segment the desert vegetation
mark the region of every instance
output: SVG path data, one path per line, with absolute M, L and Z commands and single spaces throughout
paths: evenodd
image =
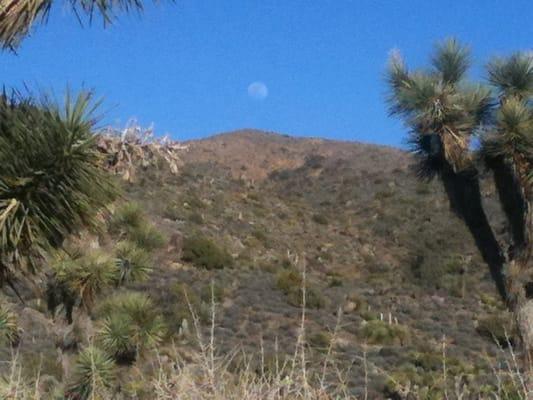
M 132 123 L 123 130 L 95 129 L 99 104 L 90 93 L 66 94 L 63 104 L 48 97 L 2 93 L 0 103 L 0 399 L 44 399 L 372 399 L 529 398 L 531 386 L 531 178 L 533 59 L 528 52 L 490 61 L 487 67 L 488 84 L 471 84 L 465 77 L 470 64 L 468 49 L 453 39 L 436 46 L 430 69 L 410 71 L 398 53 L 392 55 L 387 77 L 390 110 L 407 124 L 413 155 L 387 147 L 301 138 L 256 131 L 240 131 L 182 145 L 153 136 L 153 132 Z M 15 50 L 36 22 L 46 21 L 52 0 L 10 1 L 0 4 L 0 42 L 4 49 Z M 141 1 L 69 1 L 81 19 L 98 14 L 109 24 L 117 13 L 143 9 Z M 479 150 L 473 151 L 473 138 L 480 138 Z

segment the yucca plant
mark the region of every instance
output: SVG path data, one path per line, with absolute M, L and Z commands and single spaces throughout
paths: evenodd
M 151 255 L 145 250 L 140 248 L 134 243 L 127 241 L 123 241 L 118 243 L 115 249 L 118 269 L 117 285 L 122 285 L 126 283 L 142 281 L 146 279 L 152 270 Z
M 46 21 L 52 5 L 58 3 L 51 0 L 3 0 L 0 4 L 0 43 L 3 48 L 16 48 L 20 43 L 23 38 L 29 34 L 31 28 L 35 22 L 42 22 Z M 105 25 L 112 23 L 115 15 L 119 12 L 143 11 L 143 0 L 64 0 L 63 3 L 67 4 L 78 17 L 87 16 L 90 22 L 95 14 L 99 14 Z
M 100 305 L 98 314 L 105 319 L 98 333 L 99 341 L 105 349 L 119 359 L 130 355 L 131 348 L 135 350 L 135 357 L 144 350 L 153 348 L 162 342 L 166 333 L 166 327 L 163 321 L 151 299 L 142 293 L 130 292 L 125 292 L 117 294 Z
M 92 251 L 75 259 L 68 256 L 64 256 L 58 259 L 52 266 L 54 270 L 56 280 L 60 283 L 68 287 L 71 292 L 79 299 L 81 305 L 90 310 L 94 303 L 97 296 L 105 289 L 112 286 L 116 280 L 118 268 L 113 258 L 100 251 Z
M 61 246 L 66 237 L 84 227 L 93 228 L 97 226 L 96 214 L 115 198 L 117 190 L 109 174 L 102 169 L 99 156 L 94 143 L 95 138 L 91 132 L 95 122 L 94 114 L 98 104 L 91 101 L 91 93 L 81 93 L 74 99 L 68 94 L 63 108 L 48 99 L 36 101 L 18 96 L 0 96 L 0 173 L 0 284 L 8 283 L 20 276 L 32 273 L 37 269 L 37 260 L 44 250 Z
M 133 242 L 140 248 L 150 252 L 164 247 L 167 242 L 167 240 L 163 234 L 156 228 L 156 226 L 150 223 L 146 223 L 146 224 L 136 228 L 132 229 L 128 233 L 128 238 Z
M 116 313 L 114 313 L 105 318 L 98 333 L 97 338 L 99 345 L 118 362 L 123 363 L 130 363 L 134 361 L 137 353 L 137 347 L 135 341 L 133 340 L 135 333 L 135 327 L 131 319 L 128 315 L 123 315 Z
M 89 346 L 81 351 L 77 358 L 72 379 L 66 394 L 66 399 L 87 400 L 105 400 L 111 398 L 116 377 L 116 368 L 112 358 L 107 355 L 104 351 L 94 346 Z
M 7 305 L 0 303 L 0 343 L 4 345 L 10 345 L 14 346 L 17 345 L 20 339 L 20 329 L 18 323 L 17 318 L 15 314 Z
M 141 206 L 135 202 L 128 202 L 119 206 L 114 212 L 110 219 L 108 226 L 109 231 L 111 234 L 123 236 L 133 229 L 137 229 L 146 224 L 146 216 Z

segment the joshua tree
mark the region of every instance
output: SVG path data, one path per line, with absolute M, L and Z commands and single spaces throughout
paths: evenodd
M 431 61 L 431 68 L 426 70 L 409 71 L 398 54 L 392 54 L 388 73 L 390 113 L 401 117 L 410 130 L 409 141 L 418 160 L 418 175 L 426 180 L 437 176 L 441 181 L 449 199 L 452 210 L 462 219 L 470 231 L 483 258 L 488 265 L 500 296 L 515 313 L 528 364 L 533 348 L 533 270 L 530 242 L 533 228 L 531 212 L 533 164 L 533 110 L 531 106 L 533 91 L 533 55 L 529 53 L 517 53 L 508 58 L 495 60 L 487 65 L 489 81 L 493 89 L 467 82 L 465 76 L 470 64 L 469 50 L 452 39 L 437 46 Z M 479 181 L 479 166 L 482 161 L 492 171 L 502 207 L 506 215 L 510 232 L 510 239 L 506 246 L 500 245 L 491 227 L 483 207 Z M 479 134 L 482 144 L 478 153 L 471 151 L 471 138 Z
M 2 0 L 0 3 L 0 44 L 4 49 L 9 48 L 13 49 L 17 47 L 22 39 L 28 34 L 33 24 L 37 21 L 45 21 L 53 4 L 59 1 L 47 0 Z M 76 16 L 81 20 L 81 16 L 87 16 L 91 21 L 95 14 L 99 14 L 102 18 L 105 24 L 110 24 L 113 20 L 114 15 L 118 12 L 142 11 L 143 7 L 143 0 L 64 0 L 65 3 L 69 4 Z

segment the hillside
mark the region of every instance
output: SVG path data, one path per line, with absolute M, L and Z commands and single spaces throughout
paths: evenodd
M 161 311 L 169 330 L 167 343 L 174 341 L 178 349 L 186 355 L 194 343 L 194 335 L 183 328 L 192 324 L 182 293 L 185 287 L 207 333 L 209 329 L 209 286 L 214 281 L 217 302 L 216 337 L 220 354 L 230 354 L 236 347 L 257 355 L 262 344 L 265 359 L 272 360 L 277 346 L 282 358 L 293 353 L 301 317 L 299 271 L 305 264 L 307 288 L 307 341 L 311 365 L 323 355 L 337 324 L 333 357 L 341 369 L 346 371 L 347 388 L 354 394 L 362 397 L 366 379 L 370 398 L 398 397 L 399 388 L 410 384 L 429 389 L 441 376 L 443 342 L 451 375 L 455 376 L 475 391 L 493 384 L 492 367 L 502 360 L 492 334 L 501 339 L 505 317 L 487 271 L 466 228 L 449 210 L 447 200 L 438 182 L 422 183 L 413 176 L 411 155 L 397 149 L 366 144 L 294 137 L 249 130 L 218 135 L 207 139 L 189 142 L 182 158 L 184 164 L 176 176 L 154 167 L 141 171 L 135 183 L 124 183 L 125 197 L 121 202 L 137 202 L 169 242 L 156 253 L 154 270 L 146 282 L 131 284 L 128 289 L 149 293 Z M 36 350 L 43 355 L 43 373 L 60 379 L 54 341 L 47 332 L 48 319 L 32 309 L 40 307 L 29 301 L 27 307 L 18 305 L 24 330 L 20 352 L 30 370 L 37 364 Z M 225 252 L 211 269 L 196 266 L 190 254 L 191 239 L 209 239 Z M 486 182 L 485 197 L 492 219 L 501 220 L 490 184 Z M 117 239 L 111 234 L 101 234 L 98 246 L 106 249 Z M 231 364 L 239 368 L 238 351 Z M 148 373 L 148 364 L 136 367 Z M 7 360 L 9 351 L 4 350 L 1 356 Z

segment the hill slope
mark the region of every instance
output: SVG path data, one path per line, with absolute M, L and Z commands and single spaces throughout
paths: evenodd
M 156 268 L 147 283 L 131 285 L 129 289 L 149 292 L 160 307 L 170 328 L 169 338 L 180 337 L 182 349 L 191 341 L 182 338 L 184 318 L 191 325 L 182 294 L 184 288 L 193 295 L 202 320 L 207 323 L 210 282 L 214 282 L 219 304 L 216 333 L 220 351 L 226 354 L 239 346 L 256 353 L 261 342 L 268 358 L 278 345 L 282 354 L 291 355 L 298 332 L 300 312 L 299 270 L 305 265 L 308 291 L 307 338 L 312 354 L 321 355 L 342 311 L 342 318 L 337 330 L 334 357 L 343 368 L 350 368 L 347 385 L 355 393 L 361 393 L 368 372 L 372 396 L 382 397 L 394 390 L 390 377 L 401 383 L 413 379 L 423 386 L 429 377 L 439 377 L 443 339 L 453 373 L 470 377 L 475 371 L 474 386 L 490 381 L 491 368 L 487 361 L 496 358 L 498 349 L 486 328 L 490 325 L 496 335 L 502 310 L 487 272 L 465 227 L 450 211 L 445 196 L 438 183 L 420 183 L 410 171 L 411 156 L 396 149 L 365 144 L 290 137 L 257 131 L 239 131 L 187 143 L 189 150 L 183 154 L 184 167 L 177 176 L 155 168 L 142 170 L 136 183 L 125 184 L 126 200 L 140 203 L 152 220 L 171 240 L 167 248 L 158 253 Z M 191 239 L 209 239 L 231 256 L 213 269 L 199 268 L 187 254 Z M 501 218 L 488 182 L 486 201 L 494 219 Z M 39 346 L 53 349 L 53 344 L 42 339 Z

